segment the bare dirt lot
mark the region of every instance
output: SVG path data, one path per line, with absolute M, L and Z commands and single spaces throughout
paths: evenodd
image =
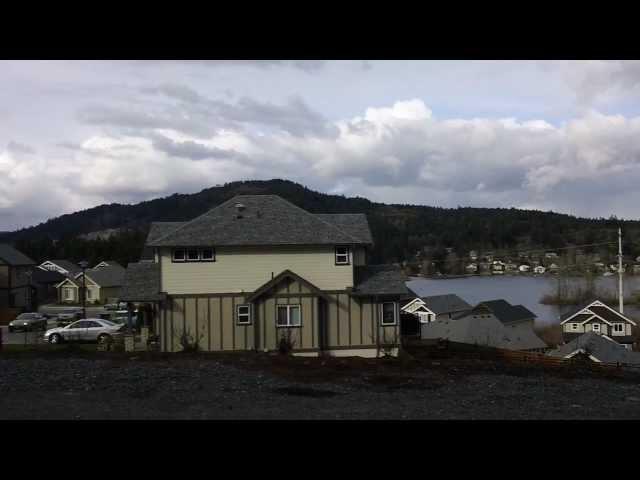
M 0 353 L 0 419 L 631 419 L 640 418 L 640 375 L 631 373 L 603 374 L 595 372 L 506 365 L 494 361 L 449 359 L 441 360 L 333 358 L 294 358 L 257 354 L 140 354 L 84 353 L 73 350 L 44 353 Z

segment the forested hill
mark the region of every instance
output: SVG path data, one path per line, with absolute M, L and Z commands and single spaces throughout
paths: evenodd
M 559 213 L 499 208 L 446 208 L 412 205 L 390 205 L 375 203 L 363 198 L 323 194 L 286 180 L 234 182 L 206 189 L 196 194 L 179 194 L 131 205 L 116 204 L 104 205 L 55 218 L 41 224 L 3 235 L 4 241 L 9 241 L 37 261 L 53 258 L 68 258 L 75 261 L 85 258 L 92 262 L 104 259 L 116 259 L 124 264 L 138 259 L 149 223 L 153 221 L 182 221 L 191 219 L 237 194 L 276 194 L 313 213 L 367 213 L 376 245 L 371 260 L 376 263 L 409 260 L 425 247 L 436 253 L 450 247 L 461 256 L 470 250 L 541 248 L 556 248 L 579 244 L 588 244 L 615 240 L 618 225 L 622 225 L 625 232 L 625 253 L 635 255 L 640 253 L 640 222 L 612 219 L 585 219 Z M 79 235 L 114 228 L 122 230 L 119 234 L 108 238 L 79 239 Z

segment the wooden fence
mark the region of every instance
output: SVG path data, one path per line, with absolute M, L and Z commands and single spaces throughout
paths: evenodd
M 512 365 L 526 365 L 554 368 L 576 367 L 604 370 L 632 370 L 640 372 L 640 365 L 634 364 L 594 362 L 575 357 L 567 359 L 559 357 L 552 357 L 540 352 L 518 351 L 478 345 L 453 342 L 446 340 L 410 340 L 405 342 L 403 346 L 407 352 L 418 358 L 458 358 L 502 361 Z

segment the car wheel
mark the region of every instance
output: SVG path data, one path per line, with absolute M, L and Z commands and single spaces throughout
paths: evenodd
M 54 333 L 49 338 L 49 343 L 54 344 L 58 344 L 62 342 L 62 338 L 60 334 Z
M 98 343 L 102 344 L 106 343 L 110 343 L 112 341 L 112 337 L 110 335 L 106 334 L 100 334 L 97 338 Z

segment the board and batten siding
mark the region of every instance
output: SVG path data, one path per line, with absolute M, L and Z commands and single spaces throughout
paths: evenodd
M 232 294 L 216 295 L 190 295 L 169 297 L 158 317 L 158 333 L 162 336 L 161 344 L 163 351 L 176 352 L 182 350 L 181 338 L 185 333 L 190 342 L 197 341 L 200 349 L 206 351 L 277 351 L 281 337 L 287 336 L 291 339 L 294 352 L 318 352 L 321 346 L 320 302 L 326 302 L 326 346 L 329 351 L 379 348 L 386 345 L 397 345 L 399 341 L 399 324 L 383 327 L 380 322 L 381 303 L 371 298 L 355 298 L 346 293 L 330 293 L 328 301 L 316 296 L 298 282 L 291 282 L 286 285 L 282 285 L 257 300 L 252 306 L 252 320 L 250 325 L 237 325 L 236 306 L 245 302 L 245 296 Z M 297 327 L 278 327 L 276 323 L 278 305 L 301 305 L 301 325 Z M 399 308 L 396 302 L 396 314 L 399 319 Z
M 353 265 L 335 265 L 335 250 L 333 246 L 307 247 L 271 247 L 266 248 L 250 247 L 216 247 L 216 262 L 172 262 L 172 251 L 169 247 L 160 249 L 161 290 L 171 295 L 226 293 L 240 293 L 253 292 L 276 275 L 288 269 L 304 278 L 322 290 L 342 290 L 353 286 Z

